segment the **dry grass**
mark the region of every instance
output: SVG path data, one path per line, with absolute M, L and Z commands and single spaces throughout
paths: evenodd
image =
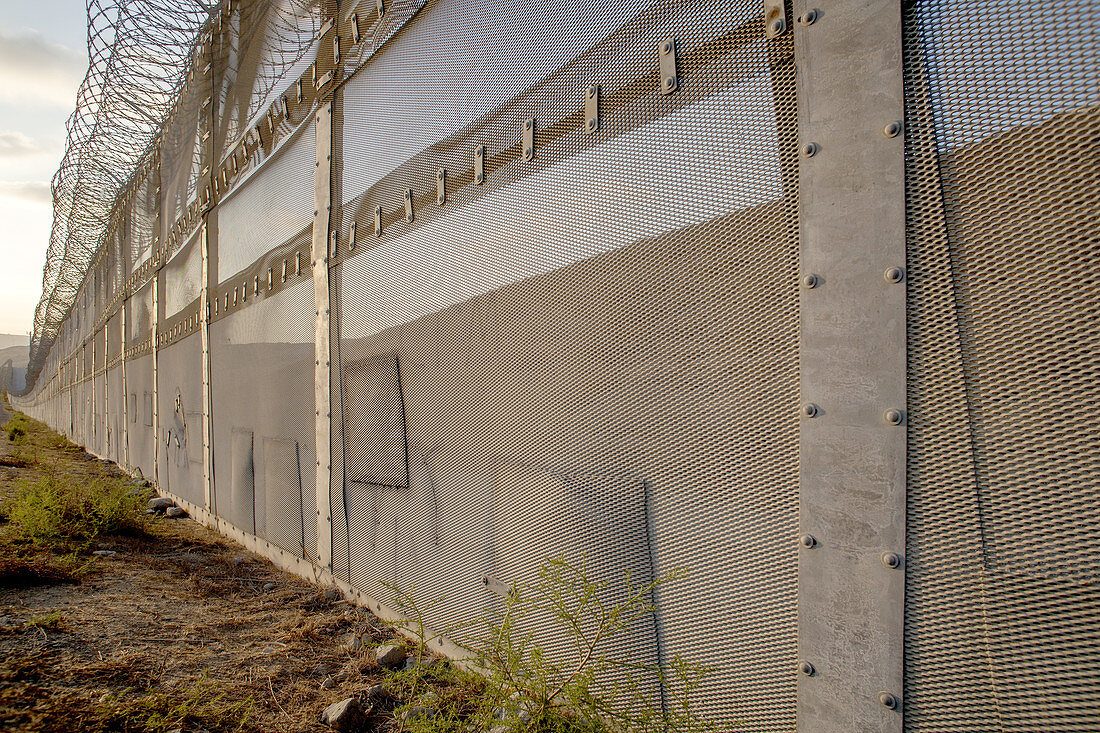
M 32 537 L 0 515 L 0 729 L 18 731 L 196 731 L 297 732 L 329 730 L 319 722 L 320 711 L 330 703 L 365 692 L 382 681 L 400 693 L 400 684 L 373 664 L 373 646 L 396 635 L 369 613 L 325 596 L 319 589 L 287 574 L 194 522 L 146 516 L 141 509 L 129 505 L 124 523 L 109 523 L 97 532 L 47 531 Z M 130 477 L 91 457 L 39 424 L 21 417 L 19 435 L 0 444 L 0 512 L 18 502 L 21 488 L 44 480 L 126 485 Z M 393 710 L 401 701 L 384 695 L 367 730 L 390 730 Z M 362 638 L 363 648 L 353 652 L 341 644 L 349 634 Z M 25 466 L 12 465 L 15 451 L 30 459 Z M 115 550 L 113 557 L 94 556 L 96 549 Z M 329 690 L 321 682 L 332 678 Z

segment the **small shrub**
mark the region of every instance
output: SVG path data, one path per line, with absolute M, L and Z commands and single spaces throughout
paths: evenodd
M 27 627 L 37 628 L 47 630 L 51 630 L 59 628 L 64 623 L 64 618 L 62 612 L 55 611 L 50 613 L 35 617 L 27 622 Z
M 95 720 L 84 727 L 84 731 L 167 731 L 172 729 L 222 731 L 239 731 L 245 729 L 256 707 L 254 698 L 250 695 L 241 698 L 204 674 L 183 691 L 149 693 L 136 698 L 121 695 L 108 697 L 97 704 L 93 712 Z
M 89 570 L 91 562 L 82 563 L 73 554 L 57 556 L 47 551 L 26 556 L 16 555 L 11 547 L 4 547 L 0 552 L 0 588 L 21 588 L 69 583 L 78 583 Z
M 33 481 L 27 480 L 18 483 L 16 494 L 7 512 L 11 525 L 19 534 L 37 543 L 44 544 L 60 539 L 90 541 L 103 534 L 127 531 L 138 528 L 138 510 L 142 505 L 142 498 L 131 493 L 131 487 L 121 479 L 100 478 L 81 483 L 54 475 L 47 475 Z

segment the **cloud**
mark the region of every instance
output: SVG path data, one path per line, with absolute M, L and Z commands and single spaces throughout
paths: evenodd
M 0 130 L 0 158 L 9 158 L 22 157 L 51 152 L 55 146 L 45 145 L 39 141 L 15 130 Z
M 75 105 L 77 90 L 86 72 L 87 60 L 83 53 L 79 53 L 63 45 L 48 41 L 39 32 L 29 29 L 25 29 L 15 33 L 0 30 L 0 98 L 10 103 L 23 103 L 34 101 L 70 108 Z
M 52 204 L 52 195 L 49 182 L 43 181 L 27 181 L 25 182 L 0 182 L 0 196 L 18 199 L 38 204 Z

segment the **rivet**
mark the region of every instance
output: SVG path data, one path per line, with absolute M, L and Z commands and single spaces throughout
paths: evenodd
M 816 9 L 812 9 L 798 17 L 798 22 L 804 26 L 812 25 L 818 18 L 818 12 Z
M 803 674 L 807 676 L 813 676 L 816 670 L 813 664 L 807 661 L 802 661 L 799 665 L 799 671 Z
M 817 405 L 813 403 L 806 403 L 802 408 L 803 415 L 809 418 L 813 418 L 817 416 L 819 412 L 819 409 Z
M 899 283 L 903 281 L 906 273 L 902 267 L 891 267 L 884 271 L 884 279 L 890 283 Z
M 899 698 L 891 693 L 885 691 L 881 691 L 878 696 L 880 704 L 890 710 L 897 710 L 900 706 L 901 703 Z
M 441 195 L 437 197 L 437 202 L 438 204 L 442 204 L 445 202 L 445 198 Z
M 888 409 L 883 413 L 883 418 L 889 425 L 900 425 L 904 419 L 904 415 L 902 411 L 897 409 Z
M 669 77 L 665 79 L 665 87 L 671 89 L 676 86 L 676 77 Z
M 785 19 L 781 18 L 777 18 L 772 24 L 772 28 L 774 33 L 778 34 L 782 34 L 785 30 L 786 26 Z
M 888 551 L 882 553 L 881 558 L 882 563 L 888 568 L 895 569 L 901 566 L 902 558 L 898 553 Z
M 888 138 L 893 138 L 899 135 L 902 130 L 902 123 L 899 121 L 892 121 L 885 126 L 883 130 L 883 135 Z
M 533 152 L 532 148 L 528 147 L 526 147 L 524 151 L 524 155 L 528 157 L 532 156 Z
M 672 49 L 672 45 L 670 41 L 666 41 L 662 44 L 661 49 L 662 53 L 666 54 L 671 53 Z
M 587 95 L 589 98 L 593 98 L 595 96 L 596 92 L 596 88 L 594 85 L 589 87 L 587 91 Z
M 801 149 L 803 156 L 809 158 L 815 156 L 819 150 L 819 145 L 815 142 L 810 142 L 803 145 Z
M 587 127 L 590 129 L 594 129 L 596 126 L 596 120 L 594 119 L 589 119 L 587 122 Z
M 817 541 L 815 537 L 809 534 L 802 534 L 799 539 L 799 544 L 803 547 L 809 549 L 813 548 L 817 545 Z
M 801 280 L 802 285 L 807 289 L 815 289 L 820 283 L 820 279 L 818 275 L 810 273 L 803 276 Z
M 532 125 L 532 121 L 527 119 L 524 123 L 524 128 L 526 129 L 530 129 Z

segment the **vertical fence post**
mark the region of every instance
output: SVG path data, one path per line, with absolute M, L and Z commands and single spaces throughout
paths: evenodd
M 316 132 L 315 211 L 312 234 L 312 260 L 316 316 L 315 341 L 316 491 L 317 527 L 317 562 L 323 568 L 332 569 L 332 543 L 330 498 L 333 456 L 331 437 L 331 411 L 330 406 L 331 372 L 329 236 L 331 195 L 332 133 L 332 101 L 319 106 L 315 116 Z
M 201 257 L 201 281 L 199 310 L 201 349 L 203 476 L 204 499 L 207 510 L 213 511 L 213 461 L 212 438 L 212 404 L 209 325 L 210 317 L 210 306 L 209 302 L 210 282 L 208 229 L 205 220 L 200 228 L 199 241 Z
M 120 365 L 121 373 L 122 425 L 120 430 L 121 450 L 120 456 L 125 469 L 130 470 L 131 466 L 130 460 L 128 428 L 130 418 L 129 411 L 129 390 L 127 372 L 128 325 L 126 315 L 130 299 L 124 298 L 121 302 L 119 311 L 120 321 Z
M 160 272 L 159 267 L 155 267 L 151 280 L 152 292 L 152 396 L 153 466 L 153 484 L 161 489 L 159 477 L 159 456 L 160 452 L 159 429 L 158 382 L 158 366 L 160 310 L 161 295 L 160 290 Z
M 801 326 L 800 359 L 801 389 L 798 624 L 799 636 L 798 730 L 821 732 L 865 730 L 902 731 L 906 439 L 905 426 L 906 390 L 904 188 L 901 8 L 898 1 L 836 0 L 794 0 L 794 24 L 799 128 L 800 314 Z

